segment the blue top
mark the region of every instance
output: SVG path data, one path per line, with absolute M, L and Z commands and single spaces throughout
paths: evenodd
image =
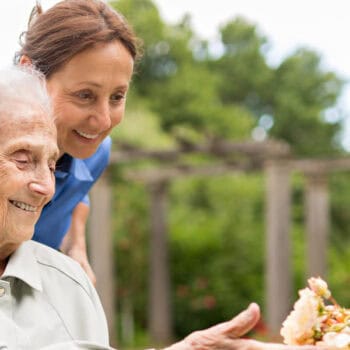
M 111 146 L 111 140 L 108 136 L 98 148 L 94 155 L 89 158 L 83 160 L 74 158 L 67 154 L 63 155 L 58 162 L 55 173 L 56 182 L 55 193 L 51 201 L 44 207 L 41 215 L 36 225 L 33 240 L 37 241 L 56 249 L 60 247 L 62 240 L 70 226 L 73 211 L 79 202 L 84 202 L 89 204 L 88 193 L 91 188 L 108 165 Z

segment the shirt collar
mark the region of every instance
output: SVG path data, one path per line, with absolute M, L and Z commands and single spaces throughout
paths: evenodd
M 32 250 L 31 242 L 27 241 L 22 243 L 17 249 L 10 257 L 6 267 L 4 273 L 1 278 L 10 277 L 14 277 L 21 280 L 27 284 L 31 287 L 41 292 L 43 290 L 42 285 L 38 264 L 34 254 Z
M 83 160 L 74 158 L 67 154 L 65 154 L 58 160 L 55 175 L 58 178 L 64 178 L 70 174 L 80 181 L 93 181 L 93 178 L 91 174 L 89 169 Z

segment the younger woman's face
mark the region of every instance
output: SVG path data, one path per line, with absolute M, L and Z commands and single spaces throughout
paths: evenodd
M 47 81 L 47 87 L 52 99 L 58 135 L 58 143 L 60 154 L 67 153 L 74 157 L 82 159 L 92 156 L 105 137 L 110 134 L 112 129 L 121 122 L 124 114 L 126 97 L 133 71 L 133 59 L 130 52 L 117 40 L 109 43 L 97 45 L 73 56 L 62 68 L 50 76 Z

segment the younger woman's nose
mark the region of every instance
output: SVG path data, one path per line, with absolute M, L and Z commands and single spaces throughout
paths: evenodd
M 98 130 L 108 130 L 111 126 L 111 114 L 109 102 L 103 102 L 105 103 L 101 103 L 95 113 L 95 117 L 97 124 Z

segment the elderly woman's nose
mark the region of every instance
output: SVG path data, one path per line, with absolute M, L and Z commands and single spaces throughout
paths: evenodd
M 33 177 L 32 181 L 29 184 L 29 189 L 34 192 L 41 195 L 46 196 L 51 196 L 54 194 L 55 186 L 55 181 L 53 176 L 50 170 L 48 169 L 47 171 L 43 171 Z

